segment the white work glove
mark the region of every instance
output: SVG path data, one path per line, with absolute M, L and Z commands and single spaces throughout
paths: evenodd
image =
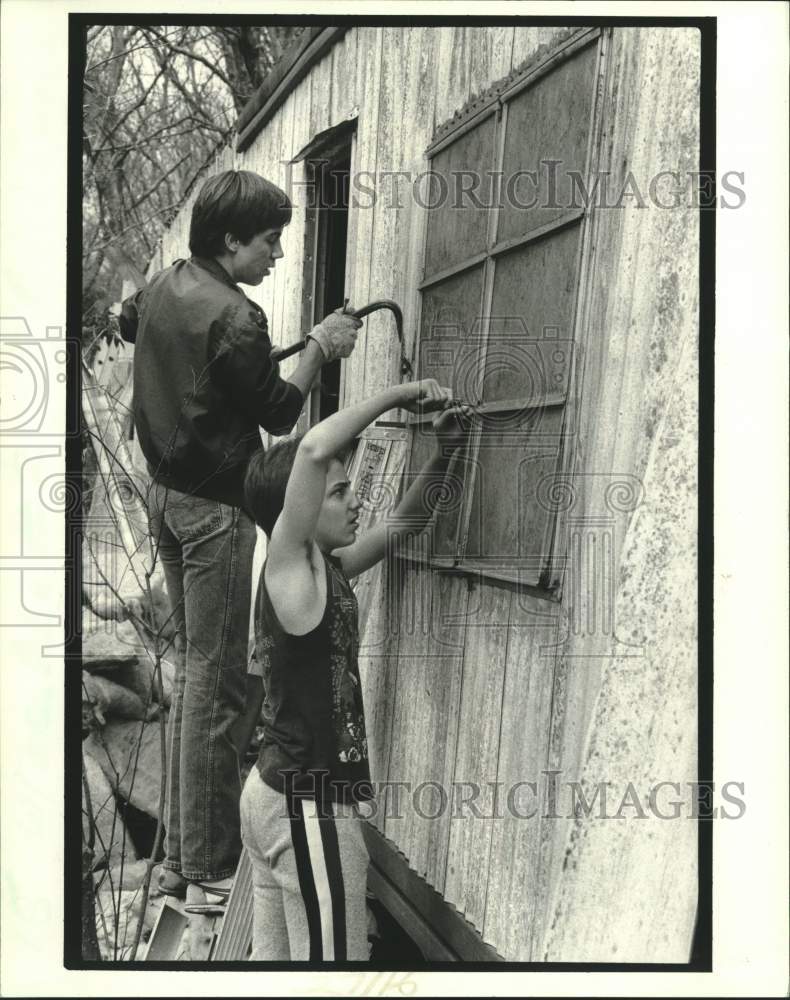
M 362 326 L 361 320 L 357 319 L 350 314 L 351 310 L 344 312 L 343 308 L 339 308 L 326 317 L 307 334 L 307 339 L 312 338 L 318 343 L 324 355 L 325 363 L 340 358 L 348 357 L 352 352 L 356 342 L 357 332 Z

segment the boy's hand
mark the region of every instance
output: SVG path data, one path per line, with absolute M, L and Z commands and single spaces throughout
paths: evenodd
M 324 355 L 325 363 L 341 358 L 348 357 L 352 352 L 356 343 L 357 331 L 362 327 L 362 321 L 350 315 L 351 307 L 346 312 L 342 306 L 326 317 L 309 332 L 306 336 L 315 340 L 319 345 Z
M 412 413 L 423 413 L 446 409 L 450 404 L 453 394 L 451 389 L 440 386 L 436 380 L 431 378 L 427 378 L 416 382 L 407 383 L 399 387 L 403 398 L 399 405 Z
M 471 407 L 465 404 L 448 407 L 435 416 L 433 422 L 433 430 L 436 436 L 438 444 L 444 448 L 458 448 L 465 444 L 471 430 L 471 417 L 472 411 Z

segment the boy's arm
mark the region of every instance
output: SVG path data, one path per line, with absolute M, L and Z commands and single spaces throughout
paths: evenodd
M 297 451 L 286 488 L 283 509 L 274 527 L 267 555 L 268 567 L 273 571 L 311 553 L 316 526 L 324 497 L 327 470 L 331 461 L 343 452 L 362 430 L 383 413 L 394 408 L 439 408 L 445 406 L 451 390 L 441 388 L 432 378 L 387 389 L 369 399 L 331 415 L 306 433 Z
M 238 756 L 243 760 L 252 741 L 255 729 L 259 722 L 264 696 L 263 680 L 261 676 L 250 672 L 246 677 L 246 684 L 245 707 L 241 714 L 236 717 L 229 730 L 230 739 L 236 750 Z
M 338 357 L 347 357 L 353 350 L 360 321 L 350 315 L 331 314 L 312 330 L 296 370 L 288 379 L 281 378 L 278 364 L 271 356 L 271 345 L 265 313 L 246 299 L 235 311 L 221 316 L 212 326 L 210 337 L 211 376 L 215 383 L 235 401 L 235 405 L 266 430 L 275 435 L 287 434 L 296 423 L 302 410 L 305 399 L 323 364 Z
M 384 519 L 351 545 L 337 550 L 334 554 L 339 557 L 345 573 L 349 578 L 359 575 L 396 549 L 404 534 L 422 531 L 432 516 L 440 491 L 435 488 L 443 482 L 454 452 L 465 443 L 470 427 L 469 419 L 470 407 L 463 406 L 448 409 L 437 415 L 433 424 L 436 441 L 433 452 L 399 503 Z
M 295 424 L 304 405 L 304 396 L 298 386 L 291 384 L 280 377 L 278 364 L 270 358 L 271 346 L 266 317 L 253 303 L 245 300 L 235 308 L 223 311 L 222 315 L 212 323 L 209 336 L 210 375 L 213 382 L 233 403 L 235 407 L 270 433 L 277 435 L 288 433 Z M 320 367 L 320 351 L 313 349 L 310 356 L 316 373 Z
M 135 344 L 139 320 L 139 312 L 144 288 L 141 288 L 135 293 L 123 301 L 118 319 L 119 319 L 119 328 L 122 339 L 127 342 Z

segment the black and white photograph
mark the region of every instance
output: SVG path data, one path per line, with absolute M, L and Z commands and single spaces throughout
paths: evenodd
M 59 701 L 33 702 L 28 735 L 6 679 L 2 776 L 42 742 L 57 803 L 28 901 L 24 830 L 41 837 L 34 778 L 12 842 L 3 832 L 4 951 L 14 995 L 35 995 L 29 908 L 55 907 L 53 995 L 176 995 L 195 971 L 197 995 L 418 995 L 441 988 L 442 994 L 605 990 L 580 972 L 634 995 L 694 994 L 728 966 L 722 947 L 741 898 L 763 887 L 766 901 L 749 903 L 761 945 L 735 952 L 721 995 L 780 995 L 786 983 L 787 844 L 786 653 L 776 647 L 785 581 L 787 479 L 761 481 L 756 469 L 786 470 L 786 455 L 720 443 L 729 427 L 786 438 L 786 183 L 786 140 L 761 179 L 731 152 L 721 45 L 733 35 L 717 4 L 371 5 L 98 5 L 42 2 L 58 14 L 64 73 L 54 117 L 62 131 L 59 301 L 42 325 L 22 301 L 48 280 L 40 267 L 3 289 L 3 503 L 21 538 L 2 552 L 11 671 L 35 649 L 29 684 L 56 686 Z M 765 225 L 770 179 L 775 189 L 772 266 L 737 285 L 732 249 L 749 258 L 754 214 Z M 787 6 L 767 3 L 730 17 L 762 39 L 787 27 Z M 776 87 L 766 104 L 787 109 L 787 40 L 765 57 Z M 727 585 L 731 579 L 772 595 L 754 618 Z M 734 568 L 750 536 L 755 547 L 749 580 Z M 12 1 L 16 32 L 43 19 Z M 761 123 L 787 138 L 787 115 Z

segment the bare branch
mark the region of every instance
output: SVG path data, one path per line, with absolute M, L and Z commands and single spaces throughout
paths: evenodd
M 171 167 L 164 173 L 160 177 L 157 181 L 134 202 L 130 208 L 135 209 L 143 202 L 148 199 L 169 176 L 173 173 L 188 159 L 190 154 L 185 154 Z
M 147 30 L 170 48 L 170 50 L 202 64 L 206 66 L 210 71 L 219 77 L 232 92 L 234 89 L 229 79 L 217 67 L 201 56 L 196 53 L 172 44 L 166 37 L 162 35 L 153 28 L 149 27 Z
M 138 228 L 146 222 L 149 221 L 178 208 L 178 203 L 174 203 L 153 213 L 140 222 L 129 226 L 92 251 L 92 253 L 98 253 L 115 243 L 127 233 Z
M 127 110 L 122 115 L 112 128 L 105 134 L 104 139 L 105 141 L 115 133 L 128 119 L 132 113 L 140 108 L 146 101 L 164 72 L 164 68 L 160 68 L 150 86 L 144 92 L 140 98 Z

